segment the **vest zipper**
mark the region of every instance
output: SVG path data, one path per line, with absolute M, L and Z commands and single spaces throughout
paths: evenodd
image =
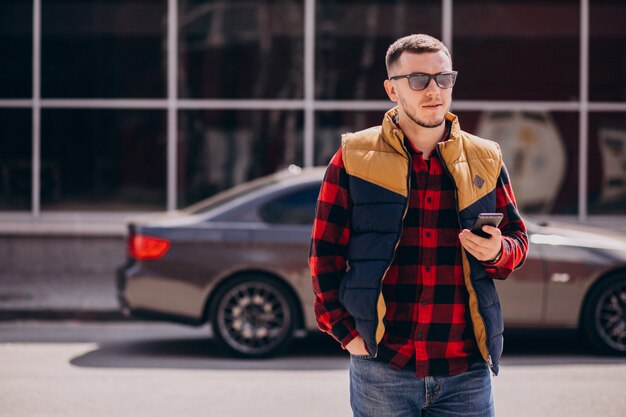
M 457 221 L 461 230 L 463 229 L 458 208 L 458 188 L 455 180 L 451 173 L 449 172 L 446 161 L 443 157 L 440 150 L 438 143 L 435 148 L 442 162 L 443 167 L 446 173 L 452 181 L 454 185 L 455 197 L 456 206 L 455 209 L 457 216 Z M 495 372 L 492 358 L 489 352 L 489 348 L 485 344 L 488 354 L 486 360 L 493 375 L 495 376 L 497 375 Z M 482 317 L 479 312 L 480 317 L 483 321 L 483 326 L 486 332 L 486 326 Z M 465 249 L 461 246 L 461 250 L 465 251 Z M 476 302 L 478 306 L 478 298 L 476 298 Z
M 491 355 L 488 355 L 487 360 L 489 366 L 492 373 L 494 377 L 498 375 L 495 372 Z

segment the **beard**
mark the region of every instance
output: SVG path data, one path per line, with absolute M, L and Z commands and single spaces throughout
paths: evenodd
M 435 128 L 443 124 L 445 120 L 445 118 L 441 118 L 440 120 L 430 121 L 431 122 L 423 121 L 421 120 L 416 117 L 410 113 L 406 112 L 407 116 L 415 123 L 420 126 L 426 128 Z
M 415 123 L 420 126 L 426 128 L 435 128 L 443 124 L 445 120 L 445 116 L 438 119 L 427 121 L 419 119 L 416 115 L 409 111 L 410 107 L 409 107 L 404 99 L 401 99 L 400 101 L 405 114 Z

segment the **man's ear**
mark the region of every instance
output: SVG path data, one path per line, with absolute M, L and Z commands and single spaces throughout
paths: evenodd
M 387 94 L 389 98 L 392 102 L 398 102 L 399 98 L 396 92 L 396 90 L 394 84 L 388 79 L 384 81 L 384 87 Z

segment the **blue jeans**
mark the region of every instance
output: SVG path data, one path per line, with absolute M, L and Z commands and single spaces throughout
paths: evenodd
M 385 363 L 370 359 L 355 357 L 350 357 L 350 402 L 355 417 L 489 417 L 495 416 L 489 370 L 488 366 L 482 362 L 472 365 L 467 372 L 455 376 L 417 378 L 412 370 L 395 370 Z

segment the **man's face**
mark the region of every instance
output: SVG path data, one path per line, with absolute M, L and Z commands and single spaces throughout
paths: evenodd
M 439 87 L 432 78 L 424 90 L 418 91 L 412 90 L 409 86 L 408 78 L 393 80 L 385 80 L 385 88 L 390 99 L 398 104 L 401 119 L 406 116 L 419 126 L 430 128 L 439 127 L 444 121 L 451 104 L 452 88 L 444 89 Z M 451 62 L 443 51 L 429 53 L 412 53 L 404 52 L 390 70 L 390 77 L 415 73 L 434 74 L 452 70 Z

